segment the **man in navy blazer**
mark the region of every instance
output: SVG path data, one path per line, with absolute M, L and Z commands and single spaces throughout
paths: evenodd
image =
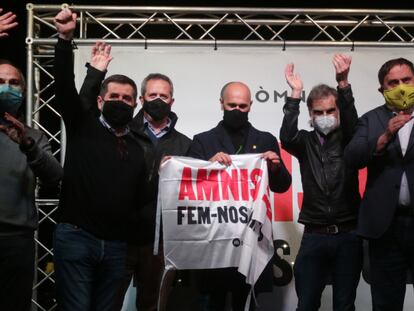
M 357 168 L 368 167 L 368 180 L 359 213 L 358 233 L 369 240 L 370 273 L 371 291 L 374 310 L 403 310 L 406 285 L 406 273 L 408 268 L 414 273 L 414 176 L 414 135 L 412 131 L 414 100 L 414 70 L 413 63 L 403 58 L 389 60 L 383 64 L 379 71 L 378 76 L 380 86 L 379 90 L 384 96 L 386 103 L 368 112 L 359 119 L 355 135 L 345 150 L 345 158 L 348 165 Z
M 217 161 L 225 165 L 231 165 L 230 154 L 261 153 L 264 159 L 268 160 L 269 178 L 269 183 L 271 191 L 280 193 L 287 191 L 291 183 L 291 176 L 280 157 L 280 153 L 277 140 L 272 134 L 255 129 L 248 121 L 248 116 L 252 103 L 250 90 L 243 82 L 229 82 L 221 89 L 220 101 L 223 112 L 223 120 L 213 129 L 194 136 L 188 155 L 192 157 L 213 162 Z M 201 290 L 207 293 L 209 303 L 205 310 L 225 310 L 225 300 L 227 292 L 232 292 L 232 311 L 243 311 L 249 288 L 242 275 L 234 268 L 221 269 L 205 270 L 205 275 L 201 278 Z M 272 291 L 272 264 L 269 263 L 256 285 L 256 291 Z
M 223 164 L 227 165 L 231 164 L 230 154 L 262 153 L 264 158 L 268 160 L 270 190 L 281 193 L 287 191 L 291 183 L 291 177 L 280 157 L 279 145 L 277 139 L 270 133 L 257 130 L 248 121 L 248 115 L 252 105 L 251 94 L 249 88 L 244 83 L 238 82 L 228 82 L 222 89 L 220 96 L 220 101 L 223 112 L 223 120 L 214 128 L 208 131 L 195 135 L 188 154 L 189 156 L 200 159 L 207 160 L 212 162 L 217 161 Z

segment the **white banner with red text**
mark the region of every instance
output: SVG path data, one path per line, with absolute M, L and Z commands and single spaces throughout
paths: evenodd
M 158 204 L 158 217 L 162 216 L 163 242 L 166 268 L 183 269 L 203 269 L 233 267 L 237 267 L 239 272 L 246 276 L 246 283 L 254 284 L 273 255 L 272 215 L 270 203 L 270 193 L 268 185 L 268 177 L 267 164 L 260 154 L 232 155 L 232 164 L 228 167 L 217 162 L 213 163 L 186 157 L 173 157 L 163 163 L 160 169 Z

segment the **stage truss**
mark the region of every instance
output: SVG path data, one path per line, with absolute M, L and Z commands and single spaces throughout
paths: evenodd
M 291 46 L 332 46 L 349 47 L 350 51 L 362 46 L 379 47 L 399 47 L 414 48 L 414 10 L 321 9 L 263 8 L 168 7 L 96 6 L 74 6 L 69 7 L 78 14 L 78 27 L 75 36 L 76 45 L 91 44 L 98 40 L 104 40 L 113 45 L 134 45 L 147 49 L 154 45 L 198 45 L 209 46 L 213 49 L 231 45 L 244 46 L 278 46 L 282 49 L 287 49 Z M 53 46 L 57 38 L 52 18 L 66 5 L 45 5 L 27 4 L 27 78 L 28 92 L 26 113 L 27 123 L 46 132 L 59 160 L 64 152 L 65 136 L 60 116 L 54 108 Z M 33 309 L 44 310 L 54 310 L 56 306 L 53 295 L 54 276 L 52 260 L 51 231 L 55 223 L 54 216 L 58 200 L 48 199 L 38 200 L 40 225 L 36 240 L 37 244 L 36 281 L 34 286 Z

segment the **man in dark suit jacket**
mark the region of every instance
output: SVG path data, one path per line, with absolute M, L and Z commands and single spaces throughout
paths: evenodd
M 248 121 L 248 116 L 252 103 L 250 90 L 246 85 L 240 82 L 229 82 L 222 88 L 220 101 L 224 114 L 223 119 L 216 127 L 208 131 L 194 136 L 188 155 L 192 157 L 213 162 L 217 161 L 225 165 L 231 165 L 230 154 L 260 153 L 268 162 L 270 189 L 275 192 L 285 192 L 290 187 L 291 177 L 281 159 L 277 140 L 272 134 L 255 129 Z M 243 310 L 249 288 L 241 274 L 234 268 L 205 270 L 205 275 L 201 279 L 202 286 L 207 293 L 209 300 L 206 310 L 225 310 L 225 298 L 228 291 L 232 292 L 232 311 L 239 311 Z M 272 278 L 271 262 L 265 269 L 256 286 L 257 291 L 271 290 Z
M 368 167 L 368 179 L 359 214 L 358 233 L 369 240 L 369 248 L 371 275 L 371 290 L 374 310 L 402 310 L 403 306 L 406 286 L 406 272 L 408 268 L 414 273 L 414 201 L 412 189 L 414 189 L 414 136 L 412 132 L 414 99 L 414 68 L 411 62 L 402 58 L 388 60 L 380 69 L 378 75 L 380 86 L 379 90 L 384 96 L 386 104 L 371 110 L 360 118 L 355 135 L 345 150 L 345 158 L 348 165 L 358 168 Z

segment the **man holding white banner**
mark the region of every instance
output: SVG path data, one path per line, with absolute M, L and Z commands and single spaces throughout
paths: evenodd
M 292 96 L 288 97 L 283 110 L 285 114 L 280 132 L 281 146 L 299 160 L 304 198 L 298 222 L 304 224 L 304 232 L 294 268 L 296 290 L 298 298 L 298 311 L 314 311 L 319 310 L 321 295 L 327 283 L 328 276 L 332 274 L 333 296 L 333 310 L 355 310 L 354 302 L 362 265 L 362 243 L 356 232 L 357 209 L 360 202 L 360 196 L 358 190 L 358 171 L 345 165 L 343 154 L 346 144 L 351 140 L 358 118 L 348 77 L 352 57 L 339 54 L 333 58 L 338 86 L 338 91 L 324 84 L 317 85 L 310 92 L 306 102 L 314 131 L 298 130 L 299 105 L 303 88 L 303 84 L 299 75 L 294 73 L 294 64 L 287 64 L 284 76 L 292 90 Z
M 250 89 L 242 82 L 229 82 L 222 88 L 220 96 L 220 104 L 224 113 L 222 121 L 214 128 L 206 132 L 194 136 L 188 155 L 195 158 L 216 162 L 227 166 L 234 165 L 230 154 L 243 154 L 252 153 L 259 154 L 268 166 L 262 170 L 268 173 L 270 189 L 275 192 L 286 192 L 291 185 L 291 176 L 281 159 L 277 140 L 272 134 L 255 129 L 248 121 L 248 116 L 252 103 Z M 206 310 L 224 310 L 227 291 L 232 293 L 232 311 L 243 310 L 244 304 L 250 288 L 246 283 L 254 284 L 233 268 L 226 269 L 214 269 L 204 271 L 204 275 L 200 275 L 199 282 L 200 290 L 206 292 L 208 299 Z M 272 265 L 269 261 L 255 288 L 256 292 L 272 291 Z M 226 266 L 211 266 L 211 268 L 222 268 Z

